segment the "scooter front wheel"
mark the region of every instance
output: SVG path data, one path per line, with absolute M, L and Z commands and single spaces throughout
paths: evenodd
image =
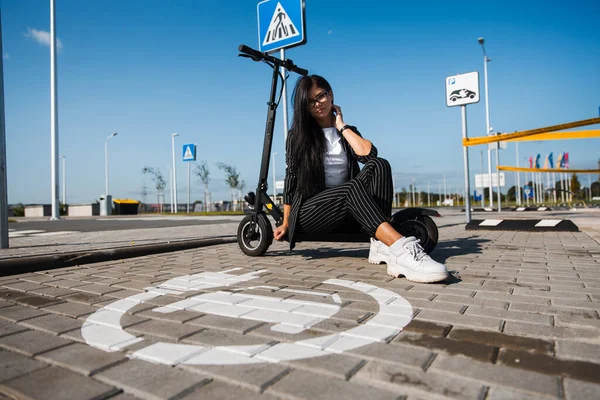
M 240 223 L 237 233 L 237 238 L 238 244 L 243 253 L 249 256 L 260 256 L 264 254 L 272 243 L 273 239 L 273 231 L 270 223 L 265 214 L 257 214 L 255 218 L 251 215 L 246 216 Z

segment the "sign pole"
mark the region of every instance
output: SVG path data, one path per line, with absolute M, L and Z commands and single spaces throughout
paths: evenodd
M 190 212 L 190 173 L 191 163 L 188 162 L 187 174 L 188 179 L 187 192 L 187 214 L 191 213 Z
M 468 150 L 468 146 L 463 146 L 464 170 L 465 181 L 466 203 L 465 207 L 466 209 L 466 217 L 467 223 L 471 223 L 471 209 L 470 192 L 469 169 Z M 462 131 L 463 139 L 467 139 L 467 130 L 466 109 L 466 105 L 461 105 L 462 125 Z
M 7 188 L 6 153 L 5 119 L 4 102 L 3 69 L 3 54 L 2 39 L 1 12 L 0 14 L 0 58 L 0 85 L 0 248 L 5 249 L 9 247 L 8 222 L 8 207 Z

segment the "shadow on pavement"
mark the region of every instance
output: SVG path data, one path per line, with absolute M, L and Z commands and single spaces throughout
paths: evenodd
M 461 238 L 456 240 L 444 241 L 438 243 L 431 255 L 435 260 L 441 263 L 446 263 L 447 260 L 452 257 L 470 254 L 482 254 L 482 249 L 481 244 L 492 241 L 490 240 L 477 237 L 469 237 L 465 238 Z

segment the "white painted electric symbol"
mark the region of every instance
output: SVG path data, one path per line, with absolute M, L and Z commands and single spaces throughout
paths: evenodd
M 364 283 L 335 279 L 330 279 L 322 283 L 340 286 L 360 291 L 372 297 L 380 306 L 379 312 L 371 319 L 357 327 L 341 332 L 306 340 L 300 340 L 290 343 L 268 343 L 256 345 L 222 346 L 212 347 L 161 342 L 153 344 L 131 353 L 129 357 L 172 365 L 182 364 L 191 365 L 225 365 L 288 361 L 340 353 L 376 342 L 381 342 L 396 335 L 412 320 L 413 312 L 410 303 L 394 292 Z M 268 322 L 273 324 L 272 330 L 292 334 L 297 334 L 336 314 L 340 308 L 341 300 L 338 295 L 312 291 L 273 288 L 278 290 L 315 296 L 330 296 L 335 304 L 254 295 L 243 293 L 249 288 L 271 288 L 267 286 L 255 286 L 244 289 L 234 288 L 230 291 L 218 291 L 192 297 L 152 310 L 156 312 L 167 313 L 179 310 L 187 310 L 224 316 Z M 235 268 L 221 272 L 206 272 L 174 278 L 155 287 L 147 287 L 147 292 L 134 295 L 107 305 L 88 317 L 82 328 L 82 336 L 89 345 L 107 351 L 119 351 L 144 340 L 123 330 L 120 319 L 127 311 L 137 305 L 166 294 L 180 294 L 191 291 L 230 286 L 256 279 L 265 269 L 241 275 L 228 274 L 242 268 Z

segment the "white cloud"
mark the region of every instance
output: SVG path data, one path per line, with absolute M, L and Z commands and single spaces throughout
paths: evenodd
M 3 55 L 3 59 L 10 59 L 10 54 L 8 53 L 4 53 Z
M 50 47 L 50 33 L 46 31 L 42 31 L 30 28 L 28 28 L 28 32 L 24 36 L 29 37 L 41 44 Z M 63 47 L 61 41 L 57 37 L 57 49 L 62 49 Z

